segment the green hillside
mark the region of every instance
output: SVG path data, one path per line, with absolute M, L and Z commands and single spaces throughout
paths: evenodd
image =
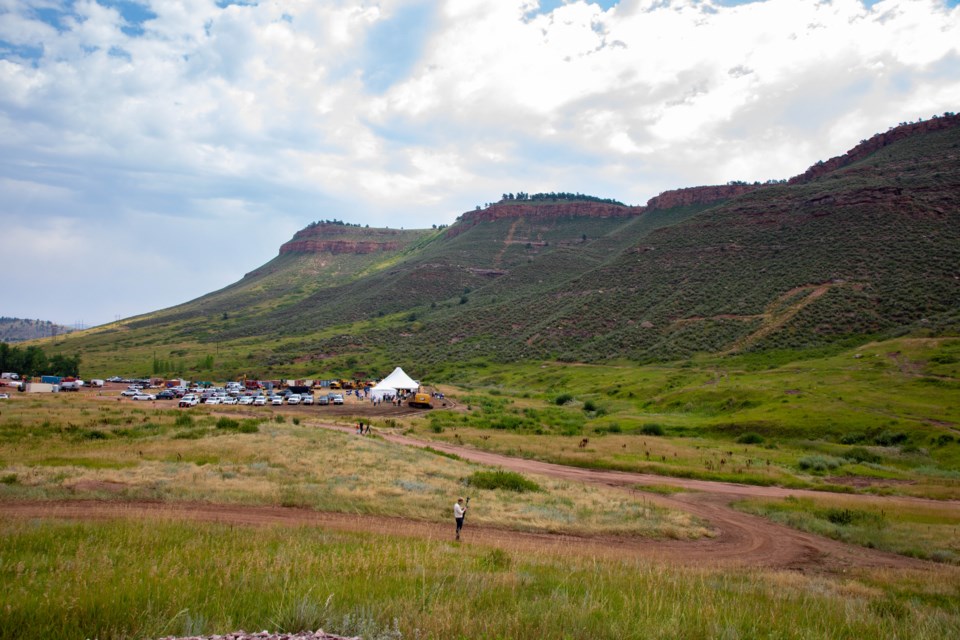
M 183 375 L 200 374 L 195 363 L 213 353 L 220 375 L 283 373 L 306 361 L 347 372 L 399 360 L 435 367 L 476 359 L 505 362 L 527 359 L 593 362 L 679 360 L 698 354 L 793 353 L 795 357 L 910 333 L 948 335 L 960 327 L 960 118 L 954 116 L 892 129 L 786 183 L 739 188 L 724 195 L 724 187 L 693 188 L 657 197 L 657 207 L 629 207 L 598 199 L 506 201 L 461 216 L 449 229 L 401 231 L 328 223 L 312 223 L 282 248 L 279 256 L 230 286 L 179 306 L 58 339 L 56 351 L 83 351 L 85 364 L 97 371 L 160 359 Z

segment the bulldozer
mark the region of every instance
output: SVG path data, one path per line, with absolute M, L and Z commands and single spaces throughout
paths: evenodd
M 433 408 L 431 394 L 423 393 L 416 393 L 407 403 L 410 408 L 424 408 L 429 409 Z

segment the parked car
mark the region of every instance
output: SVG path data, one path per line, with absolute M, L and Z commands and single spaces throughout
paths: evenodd
M 156 394 L 156 399 L 160 399 L 164 400 L 176 398 L 176 394 L 170 390 L 165 390 Z
M 313 405 L 314 403 L 314 399 L 312 395 L 305 395 L 301 396 L 301 404 L 308 405 Z
M 331 400 L 332 404 L 337 405 L 344 405 L 344 398 L 342 394 L 337 393 L 335 394 L 331 394 L 332 396 Z
M 0 399 L 9 399 L 9 394 L 7 393 L 0 393 Z
M 217 405 L 221 404 L 221 398 L 217 396 L 210 396 L 212 397 L 208 397 L 205 401 L 205 404 L 210 405 Z
M 131 397 L 132 400 L 137 401 L 145 401 L 156 400 L 157 396 L 149 393 L 139 392 Z
M 132 397 L 140 394 L 142 390 L 138 388 L 134 389 L 130 388 L 132 389 L 127 389 L 121 392 L 121 396 L 128 397 Z
M 237 404 L 242 405 L 252 405 L 254 402 L 254 396 L 243 396 L 238 399 Z
M 287 398 L 288 405 L 296 405 L 300 403 L 301 399 L 300 394 L 290 394 Z
M 256 406 L 262 406 L 266 405 L 267 400 L 266 396 L 256 396 L 253 400 L 253 405 Z
M 222 398 L 221 399 L 221 403 L 227 405 L 235 405 L 239 402 L 238 401 L 236 397 L 228 396 Z
M 317 404 L 321 406 L 326 406 L 330 404 L 330 398 L 326 395 L 320 395 L 317 399 Z
M 276 406 L 281 406 L 283 403 L 283 397 L 278 395 L 271 397 L 271 405 Z
M 188 394 L 179 399 L 179 407 L 191 407 L 196 406 L 199 402 L 199 398 L 195 395 L 191 394 Z

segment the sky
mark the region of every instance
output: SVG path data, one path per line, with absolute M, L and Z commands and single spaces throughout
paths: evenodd
M 0 265 L 0 316 L 35 318 L 75 326 L 96 325 L 179 304 L 232 283 L 277 255 L 280 245 L 312 221 L 334 219 L 376 227 L 421 228 L 453 223 L 457 216 L 511 192 L 579 192 L 638 205 L 670 188 L 788 178 L 892 126 L 960 108 L 960 11 L 957 0 L 724 0 L 282 0 L 251 2 L 196 0 L 0 0 Z

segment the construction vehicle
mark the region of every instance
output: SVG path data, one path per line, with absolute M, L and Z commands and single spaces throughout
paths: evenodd
M 421 408 L 430 409 L 433 407 L 432 402 L 432 397 L 426 393 L 416 393 L 407 403 L 410 408 Z

